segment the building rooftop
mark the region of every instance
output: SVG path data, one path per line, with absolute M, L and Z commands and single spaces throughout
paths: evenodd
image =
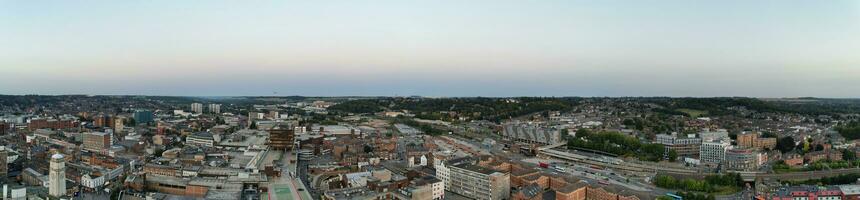
M 482 167 L 469 163 L 461 163 L 453 166 L 455 167 L 483 174 L 488 175 L 494 174 L 495 173 L 499 173 L 499 171 L 494 170 Z
M 838 186 L 845 195 L 856 195 L 860 194 L 860 185 L 842 185 Z

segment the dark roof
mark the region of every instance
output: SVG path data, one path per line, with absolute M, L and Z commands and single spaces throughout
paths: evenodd
M 543 190 L 542 189 L 540 186 L 534 183 L 527 186 L 521 188 L 518 192 L 523 194 L 524 196 L 528 198 L 532 198 L 538 195 L 541 195 Z
M 459 158 L 451 159 L 447 161 L 446 162 L 447 165 L 455 165 L 465 163 L 474 163 L 475 161 L 475 159 L 471 157 L 461 157 L 463 158 Z
M 482 167 L 469 163 L 461 163 L 453 166 L 455 166 L 455 167 L 483 174 L 489 175 L 494 173 L 499 172 L 499 171 Z

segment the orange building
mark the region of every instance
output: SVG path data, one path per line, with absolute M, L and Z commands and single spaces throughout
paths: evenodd
M 43 129 L 61 129 L 72 128 L 76 127 L 76 125 L 75 121 L 71 120 L 44 119 L 32 119 L 28 125 L 28 129 L 30 130 Z
M 571 184 L 571 185 L 566 186 L 558 190 L 554 190 L 556 191 L 556 200 L 585 200 L 586 198 L 586 193 L 587 187 L 580 185 L 575 185 Z
M 175 167 L 160 165 L 150 164 L 148 164 L 143 167 L 143 171 L 148 174 L 154 174 L 166 176 L 176 176 L 177 174 L 177 170 L 179 170 Z
M 743 133 L 745 134 L 741 134 L 737 135 L 737 146 L 743 148 L 754 148 L 755 146 L 756 140 L 758 136 L 756 133 Z

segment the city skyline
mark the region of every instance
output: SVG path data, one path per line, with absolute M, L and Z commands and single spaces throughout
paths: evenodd
M 731 1 L 697 2 L 676 1 L 628 2 L 545 1 L 537 2 L 495 1 L 448 2 L 428 1 L 391 1 L 369 4 L 347 1 L 323 2 L 231 2 L 225 1 L 187 2 L 150 1 L 142 2 L 102 2 L 97 3 L 0 1 L 0 71 L 4 76 L 0 81 L 0 94 L 48 94 L 211 96 L 410 96 L 637 96 L 710 97 L 717 96 L 858 98 L 860 74 L 860 14 L 860 1 L 805 2 L 801 1 Z

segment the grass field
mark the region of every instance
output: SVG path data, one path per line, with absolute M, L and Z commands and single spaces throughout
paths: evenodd
M 707 114 L 707 111 L 698 110 L 690 109 L 676 109 L 676 111 L 682 112 L 686 113 L 692 117 L 698 117 Z

